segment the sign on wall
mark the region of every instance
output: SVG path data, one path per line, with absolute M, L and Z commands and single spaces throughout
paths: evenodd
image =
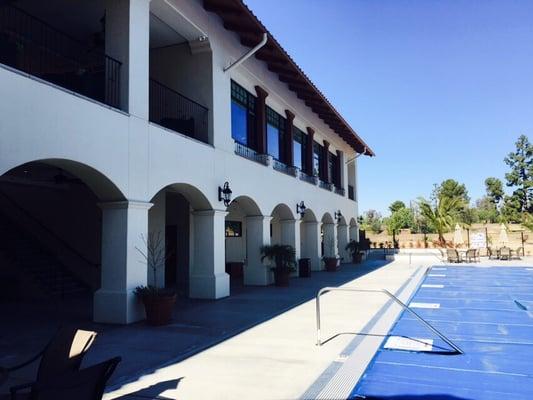
M 482 248 L 486 248 L 487 246 L 485 233 L 481 232 L 478 232 L 471 235 L 471 247 L 474 248 L 480 249 Z

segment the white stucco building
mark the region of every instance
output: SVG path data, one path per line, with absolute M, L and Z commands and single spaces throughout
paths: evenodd
M 94 319 L 99 322 L 130 323 L 143 317 L 142 308 L 132 293 L 136 286 L 153 282 L 139 254 L 148 232 L 159 233 L 171 256 L 157 274 L 158 285 L 176 286 L 183 296 L 214 299 L 231 295 L 228 265 L 243 263 L 243 285 L 271 285 L 271 271 L 261 262 L 259 247 L 270 242 L 294 245 L 298 257 L 310 258 L 313 270 L 322 269 L 322 255 L 339 255 L 347 259 L 344 248 L 348 240 L 357 238 L 357 156 L 374 155 L 240 0 L 49 0 L 13 0 L 0 4 L 0 188 L 1 218 L 11 218 L 8 227 L 28 233 L 71 274 L 94 288 Z M 267 43 L 239 65 L 228 67 L 262 41 L 266 33 Z M 219 198 L 219 189 L 227 182 L 233 194 L 228 207 Z M 307 208 L 301 216 L 296 210 L 302 200 Z

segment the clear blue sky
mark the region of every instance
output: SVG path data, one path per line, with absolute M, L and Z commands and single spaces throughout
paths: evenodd
M 326 0 L 244 0 L 247 4 L 301 67 L 377 154 L 376 158 L 361 157 L 359 173 L 359 212 L 372 208 L 386 213 L 389 204 L 397 199 L 407 202 L 420 196 L 429 196 L 433 184 L 450 177 L 465 183 L 473 200 L 484 194 L 484 179 L 490 175 L 503 179 L 507 168 L 502 159 L 513 149 L 517 137 L 523 133 L 533 140 L 533 0 Z

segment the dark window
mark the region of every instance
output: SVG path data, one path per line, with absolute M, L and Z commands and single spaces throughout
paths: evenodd
M 231 108 L 232 138 L 237 142 L 247 146 L 251 145 L 251 139 L 254 133 L 255 113 L 255 97 L 239 85 L 233 81 L 231 81 L 231 97 L 232 101 Z
M 238 221 L 225 221 L 225 236 L 228 237 L 242 237 L 242 222 Z
M 280 115 L 270 108 L 266 107 L 267 135 L 267 153 L 277 160 L 285 162 L 286 158 L 286 152 L 284 148 L 285 119 Z
M 338 188 L 339 186 L 339 179 L 337 165 L 338 161 L 338 157 L 330 152 L 329 156 L 328 169 L 328 175 L 330 182 L 334 183 Z
M 313 142 L 313 175 L 316 176 L 322 177 L 322 165 L 323 151 L 323 147 L 319 144 L 317 142 Z
M 348 185 L 348 198 L 352 200 L 356 200 L 355 199 L 354 187 L 352 185 Z
M 301 170 L 305 169 L 304 168 L 304 163 L 306 151 L 306 143 L 307 139 L 305 134 L 300 130 L 294 126 L 293 135 L 293 149 L 294 161 L 293 165 Z

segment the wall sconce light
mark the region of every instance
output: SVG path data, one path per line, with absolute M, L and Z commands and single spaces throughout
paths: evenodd
M 342 214 L 340 210 L 336 211 L 335 211 L 334 215 L 336 220 L 337 220 L 339 223 L 342 216 Z
M 219 201 L 222 201 L 226 207 L 228 207 L 231 201 L 232 190 L 230 189 L 229 184 L 228 182 L 225 182 L 223 186 L 223 187 L 218 186 L 218 197 Z
M 300 213 L 301 218 L 304 218 L 305 214 L 306 207 L 303 200 L 300 203 L 296 205 L 296 210 L 299 215 Z

